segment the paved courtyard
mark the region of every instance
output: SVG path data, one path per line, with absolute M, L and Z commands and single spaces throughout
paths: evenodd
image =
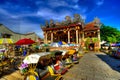
M 103 53 L 95 53 L 92 52 L 85 54 L 83 58 L 81 58 L 79 64 L 77 64 L 70 69 L 69 68 L 69 72 L 64 75 L 63 74 L 64 80 L 120 80 L 120 73 L 118 72 L 120 69 L 119 67 L 118 69 L 118 65 L 120 65 L 120 60 L 115 59 L 110 57 L 107 55 Z
M 98 53 L 90 52 L 86 54 L 80 59 L 79 64 L 74 65 L 64 76 L 63 74 L 64 80 L 120 80 L 120 67 L 117 67 L 120 65 L 120 61 L 119 59 L 115 59 L 103 53 Z M 13 74 L 3 76 L 0 80 L 23 80 L 23 78 L 19 73 L 17 70 L 16 72 L 12 73 Z

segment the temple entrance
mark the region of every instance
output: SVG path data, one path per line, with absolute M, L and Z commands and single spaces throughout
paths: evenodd
M 68 40 L 68 36 L 67 32 L 61 31 L 55 33 L 53 41 L 55 42 L 62 41 L 66 42 L 67 44 Z
M 89 45 L 89 49 L 90 51 L 94 51 L 94 43 L 90 43 Z
M 70 42 L 72 43 L 76 43 L 76 31 L 75 30 L 71 30 L 70 33 Z

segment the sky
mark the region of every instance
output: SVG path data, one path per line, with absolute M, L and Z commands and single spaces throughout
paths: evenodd
M 106 25 L 111 26 L 120 30 L 120 0 L 0 0 L 0 23 L 4 25 L 14 31 L 14 32 L 23 33 L 35 32 L 36 34 L 42 38 L 43 38 L 43 32 L 40 27 L 40 25 L 45 25 L 45 21 L 48 20 L 52 19 L 56 21 L 60 22 L 64 20 L 65 20 L 65 16 L 71 16 L 73 19 L 74 14 L 80 14 L 83 19 L 84 19 L 86 23 L 90 22 L 96 17 L 98 17 L 102 23 Z

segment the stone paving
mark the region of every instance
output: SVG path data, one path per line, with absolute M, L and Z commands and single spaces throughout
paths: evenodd
M 64 80 L 120 80 L 120 72 L 118 72 L 120 69 L 119 67 L 118 69 L 118 65 L 120 65 L 120 60 L 112 58 L 107 55 L 103 53 L 98 52 L 100 53 L 98 53 L 90 52 L 86 54 L 80 59 L 79 64 L 76 64 L 70 69 L 69 70 L 66 74 L 62 75 L 64 78 Z M 23 80 L 23 78 L 19 73 L 18 71 L 15 72 L 9 75 L 3 76 L 0 80 Z
M 109 57 L 109 56 L 102 53 L 96 53 L 90 52 L 92 53 L 85 54 L 84 57 L 81 58 L 79 62 L 80 63 L 75 65 L 70 69 L 69 70 L 64 76 L 63 74 L 64 80 L 120 80 L 120 73 L 118 71 L 114 70 L 107 64 L 105 64 L 107 63 L 103 61 L 102 58 L 98 57 L 101 56 L 107 56 L 105 57 L 106 59 L 106 60 L 110 61 L 108 62 L 112 61 L 112 64 L 115 64 L 114 67 L 117 67 L 116 62 L 116 59 Z M 119 62 L 118 64 L 118 61 L 117 62 L 118 65 L 119 63 L 120 65 L 120 59 Z

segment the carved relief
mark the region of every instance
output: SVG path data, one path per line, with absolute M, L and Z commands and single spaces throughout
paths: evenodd
M 67 25 L 71 23 L 72 21 L 70 16 L 66 16 L 65 18 L 66 22 Z
M 67 21 L 62 21 L 61 24 L 62 26 L 67 25 L 66 22 Z
M 50 27 L 55 27 L 55 25 L 53 19 L 51 19 L 50 22 Z
M 74 17 L 73 22 L 76 23 L 81 22 L 81 16 L 79 14 L 75 14 Z
M 96 27 L 100 27 L 101 25 L 99 18 L 95 17 L 93 22 L 94 22 Z
M 46 28 L 49 28 L 49 24 L 47 20 L 45 23 Z
M 56 22 L 55 25 L 56 27 L 60 27 L 61 25 L 61 23 L 60 22 Z

